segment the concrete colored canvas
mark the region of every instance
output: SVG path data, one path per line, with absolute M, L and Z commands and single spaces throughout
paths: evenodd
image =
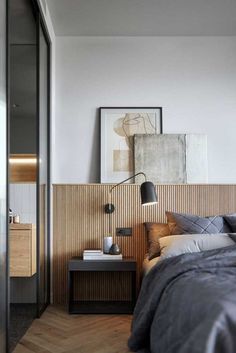
M 207 145 L 207 136 L 202 134 L 164 134 L 160 135 L 156 134 L 143 135 L 139 134 L 134 136 L 134 157 L 135 173 L 141 170 L 147 175 L 148 179 L 155 183 L 179 184 L 194 183 L 206 183 L 208 180 Z

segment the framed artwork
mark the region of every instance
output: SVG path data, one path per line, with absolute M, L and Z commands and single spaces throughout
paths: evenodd
M 134 146 L 133 141 L 136 134 L 163 134 L 162 107 L 129 107 L 119 108 L 101 107 L 100 110 L 101 146 L 101 160 L 100 183 L 117 183 L 133 175 L 134 173 Z

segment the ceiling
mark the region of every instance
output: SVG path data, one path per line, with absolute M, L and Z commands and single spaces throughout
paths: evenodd
M 52 19 L 56 35 L 61 36 L 187 36 L 217 36 L 222 35 L 227 36 L 236 35 L 236 0 L 47 0 L 48 6 Z

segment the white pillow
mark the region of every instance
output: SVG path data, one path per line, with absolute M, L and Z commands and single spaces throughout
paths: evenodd
M 229 246 L 235 244 L 228 234 L 220 233 L 216 234 L 192 234 L 176 235 L 163 237 L 159 239 L 161 251 L 160 259 L 163 259 L 171 257 L 180 255 L 186 253 L 192 253 L 210 250 Z

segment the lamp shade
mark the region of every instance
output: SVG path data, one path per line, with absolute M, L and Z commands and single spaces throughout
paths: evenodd
M 153 183 L 149 181 L 145 181 L 145 182 L 141 184 L 140 190 L 141 194 L 141 201 L 143 206 L 148 205 L 150 205 L 158 203 L 156 191 L 155 192 L 155 187 Z

